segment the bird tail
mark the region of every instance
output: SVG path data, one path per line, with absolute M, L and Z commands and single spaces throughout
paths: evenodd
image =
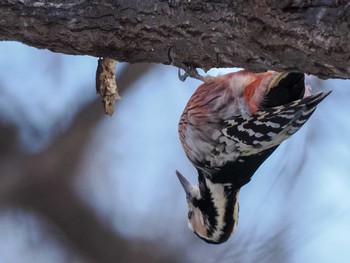
M 327 91 L 329 92 L 322 92 L 317 94 L 311 95 L 295 102 L 296 103 L 301 103 L 298 101 L 303 101 L 301 102 L 305 105 L 305 109 L 301 111 L 299 116 L 294 119 L 296 120 L 291 122 L 289 131 L 286 133 L 290 136 L 293 135 L 296 131 L 300 129 L 300 128 L 310 117 L 314 112 L 316 109 L 317 105 L 327 97 L 332 91 Z
M 282 72 L 277 75 L 272 81 L 267 90 L 262 106 L 264 108 L 269 108 L 287 104 L 288 103 L 298 100 L 304 97 L 305 91 L 305 77 L 303 73 L 287 72 Z

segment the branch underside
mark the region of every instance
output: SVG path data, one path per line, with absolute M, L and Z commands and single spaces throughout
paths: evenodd
M 169 51 L 175 63 L 183 63 L 206 70 L 215 67 L 240 67 L 256 71 L 271 69 L 281 71 L 297 71 L 316 75 L 322 78 L 350 78 L 350 68 L 348 64 L 350 57 L 350 2 L 345 0 L 331 1 L 320 0 L 308 1 L 295 0 L 235 1 L 224 0 L 210 1 L 194 0 L 188 1 L 172 0 L 168 1 L 162 0 L 145 1 L 141 0 L 68 1 L 64 0 L 48 1 L 21 0 L 23 1 L 6 0 L 0 3 L 0 40 L 12 40 L 19 41 L 38 48 L 46 48 L 56 52 L 71 54 L 89 55 L 99 57 L 110 57 L 117 60 L 132 63 L 147 62 L 169 64 Z

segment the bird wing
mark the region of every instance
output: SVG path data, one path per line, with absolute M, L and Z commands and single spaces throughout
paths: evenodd
M 209 126 L 207 120 L 204 124 L 200 124 L 201 116 L 206 116 L 205 114 L 199 115 L 191 112 L 191 118 L 188 117 L 188 112 L 182 115 L 179 132 L 182 144 L 188 157 L 196 168 L 205 171 L 209 171 L 221 169 L 228 162 L 238 162 L 243 161 L 242 157 L 256 155 L 277 146 L 292 135 L 301 128 L 314 111 L 316 107 L 330 92 L 328 93 L 321 93 L 303 98 L 283 105 L 264 109 L 258 111 L 247 118 L 240 115 L 230 115 L 232 116 L 217 122 L 211 121 Z M 213 117 L 218 115 L 212 113 Z
M 226 143 L 232 145 L 231 149 L 240 153 L 239 156 L 247 156 L 255 154 L 278 145 L 299 130 L 312 114 L 315 111 L 317 104 L 321 102 L 330 92 L 326 93 L 321 93 L 314 95 L 283 105 L 265 109 L 259 111 L 247 119 L 241 117 L 237 117 L 230 120 L 226 120 L 224 128 L 222 130 L 222 136 L 217 139 Z M 230 147 L 226 147 L 228 156 L 229 154 Z

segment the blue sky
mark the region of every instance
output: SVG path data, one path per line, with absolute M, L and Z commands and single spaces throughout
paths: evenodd
M 177 134 L 177 124 L 183 108 L 199 82 L 190 79 L 183 83 L 177 79 L 177 69 L 170 66 L 156 65 L 150 73 L 140 79 L 122 96 L 122 100 L 117 102 L 115 116 L 103 118 L 95 130 L 79 172 L 75 185 L 77 191 L 100 215 L 103 219 L 125 235 L 147 239 L 160 239 L 189 255 L 193 262 L 211 262 L 224 251 L 227 256 L 219 261 L 230 262 L 239 253 L 233 249 L 243 240 L 252 240 L 252 246 L 243 248 L 248 251 L 239 262 L 254 261 L 249 254 L 261 243 L 267 245 L 267 239 L 282 227 L 290 262 L 347 262 L 350 257 L 350 195 L 350 124 L 349 120 L 350 106 L 348 100 L 350 93 L 349 81 L 339 80 L 323 81 L 307 78 L 315 92 L 320 88 L 334 91 L 318 108 L 307 124 L 289 140 L 283 143 L 258 171 L 251 182 L 240 191 L 240 217 L 237 233 L 223 246 L 210 246 L 198 239 L 187 229 L 185 197 L 174 173 L 177 168 L 193 182 L 197 182 L 195 171 L 183 152 Z M 79 107 L 95 97 L 95 82 L 96 58 L 85 56 L 68 56 L 37 49 L 13 42 L 0 42 L 0 117 L 19 126 L 22 145 L 27 151 L 40 151 L 55 135 L 68 127 Z M 19 255 L 30 255 L 27 262 L 65 262 L 60 246 L 53 241 L 51 246 L 32 245 L 33 234 L 38 239 L 40 231 L 44 231 L 36 222 L 35 216 L 25 213 L 24 219 L 13 219 L 13 211 L 3 211 L 0 218 L 0 262 L 17 262 Z M 230 71 L 226 69 L 209 71 L 214 75 Z M 28 224 L 35 230 L 28 231 Z

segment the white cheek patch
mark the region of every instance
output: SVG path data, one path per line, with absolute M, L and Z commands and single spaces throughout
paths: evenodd
M 202 213 L 199 214 L 201 215 L 198 215 L 200 223 L 204 226 L 204 221 Z
M 188 225 L 190 229 L 198 235 L 204 238 L 207 238 L 207 231 L 206 227 L 204 223 L 202 212 L 198 208 L 194 208 L 192 218 L 188 221 Z
M 218 215 L 216 219 L 218 224 L 217 229 L 218 231 L 212 235 L 216 238 L 219 238 L 222 233 L 222 231 L 221 231 L 225 225 L 224 217 L 225 215 L 227 200 L 225 197 L 224 187 L 226 186 L 230 186 L 230 184 L 215 184 L 206 178 L 206 184 L 212 194 L 212 198 L 215 208 L 217 209 Z
M 188 221 L 188 226 L 191 231 L 194 232 L 193 226 L 191 220 Z

